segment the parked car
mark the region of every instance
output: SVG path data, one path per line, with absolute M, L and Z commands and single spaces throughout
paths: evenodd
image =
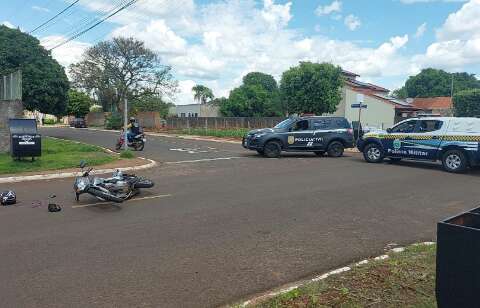
M 354 142 L 353 131 L 349 122 L 344 117 L 328 117 L 311 116 L 307 117 L 288 118 L 277 125 L 273 128 L 269 128 L 250 131 L 244 136 L 242 144 L 244 148 L 255 150 L 260 154 L 270 158 L 280 157 L 282 151 L 297 152 L 313 152 L 319 156 L 323 156 L 326 151 L 330 157 L 339 157 L 343 155 L 345 148 L 350 148 L 354 147 Z
M 356 146 L 362 152 L 366 161 L 372 163 L 378 163 L 387 158 L 394 162 L 403 159 L 434 161 L 441 161 L 446 171 L 458 173 L 463 172 L 470 166 L 480 165 L 480 118 L 429 117 L 404 120 L 385 132 L 373 132 L 365 134 Z
M 72 126 L 76 128 L 87 128 L 86 122 L 84 118 L 75 118 L 72 122 L 71 126 Z

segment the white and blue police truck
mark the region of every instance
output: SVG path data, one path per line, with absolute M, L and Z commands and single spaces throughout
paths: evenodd
M 370 163 L 381 163 L 386 157 L 392 161 L 397 161 L 404 159 L 434 161 L 441 161 L 445 170 L 449 172 L 460 173 L 465 171 L 470 167 L 480 165 L 480 118 L 434 117 L 410 118 L 401 122 L 386 131 L 379 131 L 365 134 L 357 143 L 358 149 L 362 152 L 366 161 Z

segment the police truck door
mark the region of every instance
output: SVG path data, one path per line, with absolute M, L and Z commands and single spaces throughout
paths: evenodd
M 311 127 L 309 119 L 304 119 L 298 121 L 292 126 L 288 135 L 288 141 L 289 149 L 294 150 L 304 150 L 313 147 L 313 131 Z
M 407 137 L 408 147 L 408 157 L 413 159 L 417 159 L 436 160 L 437 156 L 437 153 L 441 143 L 441 133 L 444 129 L 444 125 L 443 121 L 439 120 L 426 119 L 424 120 L 420 120 L 418 121 L 414 132 Z

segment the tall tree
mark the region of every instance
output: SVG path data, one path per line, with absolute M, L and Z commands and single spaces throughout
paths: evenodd
M 470 90 L 465 90 L 457 92 L 453 97 L 453 100 L 455 116 L 462 117 L 480 117 L 480 89 L 472 89 Z
M 223 115 L 228 116 L 256 117 L 271 116 L 279 116 L 283 115 L 282 107 L 280 101 L 278 86 L 273 76 L 258 72 L 252 72 L 243 77 L 243 84 L 239 87 L 231 91 L 228 100 L 223 100 L 220 104 L 220 110 Z
M 93 102 L 87 94 L 72 89 L 68 92 L 67 109 L 67 115 L 73 115 L 76 117 L 83 117 L 89 113 L 91 106 Z
M 301 62 L 299 66 L 291 68 L 282 75 L 280 90 L 282 99 L 287 108 L 289 113 L 312 113 L 320 115 L 326 113 L 333 113 L 341 100 L 341 92 L 340 90 L 343 85 L 342 71 L 340 67 L 327 63 L 321 63 Z
M 201 85 L 197 85 L 192 88 L 192 90 L 194 94 L 194 100 L 202 104 L 206 104 L 214 99 L 213 91 L 209 88 L 205 86 Z
M 409 77 L 405 84 L 405 86 L 393 92 L 399 98 L 413 97 L 411 98 L 420 97 L 426 97 L 449 96 L 452 94 L 452 88 L 453 90 L 453 94 L 468 89 L 480 88 L 480 82 L 473 74 L 469 74 L 465 72 L 459 73 L 450 73 L 438 69 L 428 68 L 423 70 L 417 75 Z
M 43 113 L 52 114 L 59 116 L 65 115 L 66 110 L 67 94 L 69 87 L 69 83 L 63 67 L 55 60 L 51 56 L 49 52 L 42 47 L 37 39 L 17 29 L 11 29 L 0 24 L 0 74 L 8 73 L 20 69 L 22 72 L 22 90 L 23 102 L 26 109 L 31 110 L 37 110 Z
M 160 95 L 172 96 L 176 91 L 177 84 L 171 73 L 171 67 L 162 64 L 159 57 L 152 51 L 144 46 L 144 43 L 133 38 L 118 38 L 101 42 L 90 48 L 84 53 L 82 61 L 69 67 L 74 86 L 90 91 L 95 92 L 106 110 L 111 110 L 105 104 L 110 104 L 120 110 L 122 98 L 137 99 L 143 96 Z

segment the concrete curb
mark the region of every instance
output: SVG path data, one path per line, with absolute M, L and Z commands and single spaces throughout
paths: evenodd
M 336 269 L 310 279 L 291 283 L 282 287 L 266 292 L 260 295 L 258 295 L 239 304 L 226 306 L 224 307 L 247 307 L 247 306 L 262 302 L 282 294 L 286 293 L 304 286 L 310 283 L 320 281 L 325 279 L 331 276 L 350 271 L 354 267 L 358 267 L 369 263 L 373 261 L 388 259 L 389 257 L 388 253 L 399 253 L 404 251 L 406 249 L 403 247 L 397 247 L 389 250 L 387 254 L 381 255 L 377 257 L 363 260 L 356 263 L 351 267 L 344 267 Z M 425 245 L 427 246 L 435 244 L 435 242 L 424 242 L 411 245 L 414 246 Z
M 48 180 L 66 178 L 74 177 L 78 176 L 82 173 L 79 171 L 75 172 L 61 172 L 57 173 L 43 174 L 24 176 L 17 176 L 0 178 L 0 184 L 17 183 L 22 182 L 44 180 Z M 141 157 L 136 158 L 144 160 L 149 162 L 143 165 L 121 168 L 100 169 L 92 171 L 91 174 L 101 174 L 112 173 L 117 170 L 126 171 L 135 171 L 149 169 L 154 167 L 159 164 L 154 160 Z M 113 151 L 107 148 L 99 146 L 98 147 L 109 153 L 118 155 L 119 153 Z M 77 143 L 83 143 L 78 141 L 68 140 L 69 141 Z M 48 138 L 64 140 L 60 138 L 50 137 Z
M 82 173 L 78 171 L 78 172 L 53 173 L 51 174 L 43 174 L 27 176 L 19 176 L 0 178 L 0 184 L 14 183 L 32 181 L 57 179 L 74 177 L 78 176 Z M 150 159 L 139 157 L 137 158 L 145 160 L 150 162 L 144 165 L 139 166 L 127 167 L 123 168 L 103 169 L 95 170 L 90 173 L 92 174 L 103 174 L 115 172 L 116 170 L 127 171 L 135 171 L 148 169 L 156 166 L 159 164 L 155 161 Z

